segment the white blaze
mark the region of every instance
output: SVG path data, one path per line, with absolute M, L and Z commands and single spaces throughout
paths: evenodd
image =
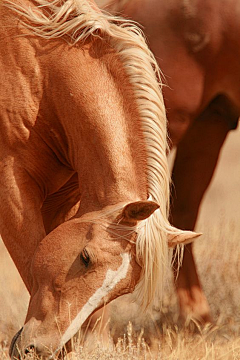
M 121 254 L 122 259 L 122 263 L 118 269 L 114 271 L 110 269 L 107 271 L 105 279 L 101 287 L 92 295 L 88 301 L 83 307 L 62 336 L 60 346 L 55 352 L 59 351 L 79 330 L 81 326 L 88 317 L 101 303 L 102 299 L 123 279 L 126 277 L 130 262 L 131 258 L 130 254 L 126 253 Z

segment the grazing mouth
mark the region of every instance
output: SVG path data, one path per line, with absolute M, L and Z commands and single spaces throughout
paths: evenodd
M 13 354 L 15 358 L 16 355 L 12 353 L 14 353 L 14 351 L 16 342 L 19 337 L 20 336 L 23 329 L 23 326 L 14 336 L 11 342 L 9 350 L 9 355 L 11 358 L 12 360 L 13 358 Z

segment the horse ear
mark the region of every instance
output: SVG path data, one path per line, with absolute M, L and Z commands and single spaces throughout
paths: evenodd
M 188 244 L 194 241 L 194 239 L 202 235 L 202 233 L 198 233 L 190 231 L 186 231 L 178 230 L 178 232 L 172 234 L 168 234 L 168 247 L 175 247 L 176 245 L 183 244 Z
M 123 223 L 130 223 L 135 224 L 139 221 L 143 220 L 147 218 L 155 211 L 159 208 L 158 204 L 152 201 L 138 201 L 136 202 L 130 203 L 124 207 L 119 217 L 120 222 Z

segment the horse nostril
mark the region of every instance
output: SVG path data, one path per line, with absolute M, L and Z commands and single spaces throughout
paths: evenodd
M 29 345 L 25 350 L 25 355 L 34 353 L 35 348 L 34 345 Z

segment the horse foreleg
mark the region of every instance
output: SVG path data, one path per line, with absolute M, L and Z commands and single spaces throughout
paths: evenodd
M 0 210 L 0 227 L 2 239 L 12 258 L 29 292 L 31 292 L 32 283 L 31 270 L 31 263 L 34 252 L 39 242 L 44 238 L 45 234 L 40 208 L 42 199 L 39 192 L 39 188 L 32 178 L 26 173 L 24 169 L 20 169 L 14 166 L 12 162 L 7 160 L 1 163 L 0 168 L 1 173 L 0 194 L 1 207 Z
M 172 206 L 171 212 L 172 222 L 175 226 L 184 229 L 193 230 L 194 228 L 201 200 L 212 178 L 218 159 L 221 148 L 230 129 L 236 125 L 238 118 L 238 114 L 226 98 L 220 96 L 213 101 L 208 107 L 194 122 L 179 145 L 173 169 L 173 181 Z M 181 318 L 185 320 L 193 318 L 203 323 L 207 322 L 211 320 L 210 309 L 206 298 L 203 292 L 196 268 L 192 251 L 192 245 L 187 245 L 185 249 L 183 262 L 177 277 L 175 273 L 176 288 L 179 301 L 180 311 Z M 174 269 L 178 267 L 177 260 L 175 260 Z

